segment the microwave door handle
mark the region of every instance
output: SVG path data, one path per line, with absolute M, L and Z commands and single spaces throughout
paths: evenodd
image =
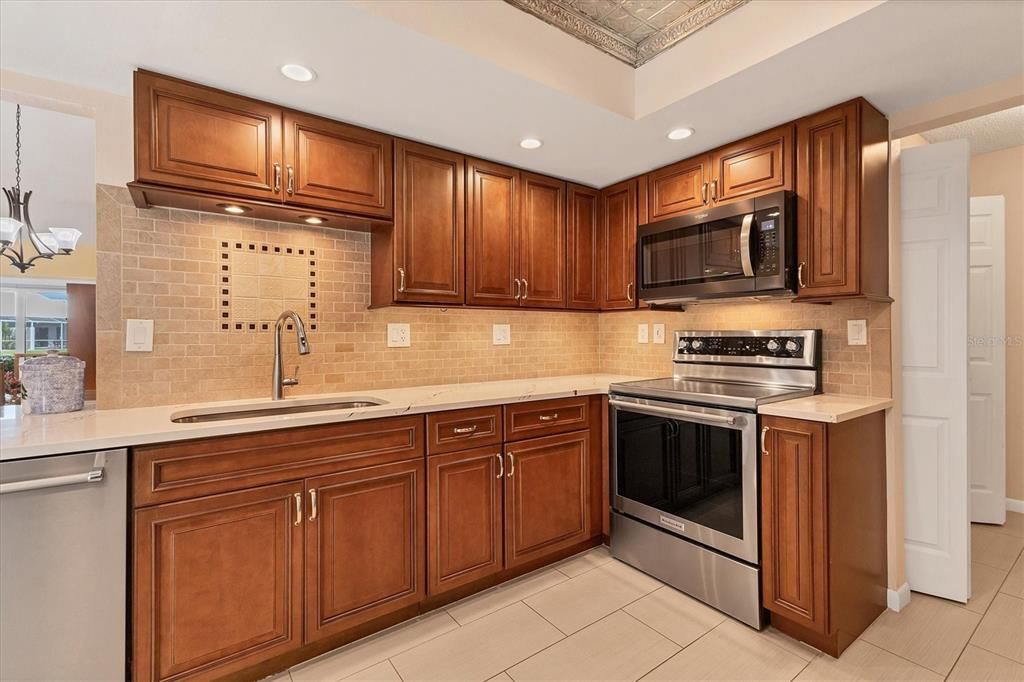
M 752 235 L 752 225 L 754 213 L 744 215 L 741 230 L 741 259 L 743 274 L 747 277 L 752 277 L 755 275 L 751 257 Z

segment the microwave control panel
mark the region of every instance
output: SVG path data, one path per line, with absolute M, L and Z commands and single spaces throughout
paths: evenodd
M 767 217 L 760 220 L 757 227 L 757 266 L 756 275 L 761 276 L 779 275 L 780 267 L 780 251 L 779 236 L 780 224 L 777 217 Z

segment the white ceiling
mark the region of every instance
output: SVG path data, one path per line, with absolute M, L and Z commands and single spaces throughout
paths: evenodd
M 0 2 L 0 64 L 5 69 L 120 94 L 130 94 L 132 69 L 144 67 L 599 187 L 861 94 L 888 114 L 1024 72 L 1024 3 L 977 0 L 901 0 L 874 7 L 834 27 L 637 119 L 616 113 L 579 96 L 522 75 L 474 53 L 416 31 L 356 5 L 338 2 Z M 753 3 L 736 10 L 698 34 L 705 42 L 717 36 L 725 42 Z M 320 76 L 311 84 L 292 83 L 279 76 L 278 67 L 292 61 L 312 66 Z M 698 131 L 688 141 L 668 142 L 664 133 L 682 124 Z M 531 153 L 517 147 L 520 137 L 542 137 L 545 146 Z M 694 70 L 706 68 L 694 54 Z M 758 40 L 758 36 L 742 35 L 733 39 Z M 552 28 L 529 16 L 544 31 Z M 687 40 L 671 52 L 687 49 Z M 614 67 L 629 68 L 606 57 Z M 635 73 L 659 64 L 657 59 Z
M 920 133 L 930 143 L 937 143 L 959 139 L 967 139 L 970 146 L 971 154 L 982 154 L 1024 145 L 1024 106 L 1019 106 Z

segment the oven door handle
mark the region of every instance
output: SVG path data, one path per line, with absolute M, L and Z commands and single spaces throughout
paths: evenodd
M 742 221 L 740 241 L 741 241 L 741 261 L 743 273 L 746 277 L 753 277 L 755 274 L 753 267 L 751 256 L 752 224 L 754 216 L 753 212 L 744 216 Z
M 736 418 L 691 411 L 683 409 L 669 408 L 647 405 L 642 405 L 635 403 L 613 399 L 609 399 L 609 405 L 634 412 L 665 416 L 680 419 L 687 419 L 715 424 L 736 425 Z

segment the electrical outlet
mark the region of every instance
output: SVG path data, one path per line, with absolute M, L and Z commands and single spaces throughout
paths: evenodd
M 648 344 L 649 328 L 649 324 L 638 324 L 637 333 L 637 342 L 641 344 Z
M 859 319 L 857 320 L 847 320 L 847 327 L 848 345 L 855 346 L 867 346 L 867 333 L 866 320 Z
M 389 323 L 387 326 L 387 347 L 411 347 L 411 333 L 409 324 L 399 323 Z
M 653 342 L 656 344 L 665 344 L 665 325 L 661 323 L 653 324 Z
M 510 324 L 492 324 L 492 337 L 493 345 L 510 345 L 511 341 L 511 328 Z

